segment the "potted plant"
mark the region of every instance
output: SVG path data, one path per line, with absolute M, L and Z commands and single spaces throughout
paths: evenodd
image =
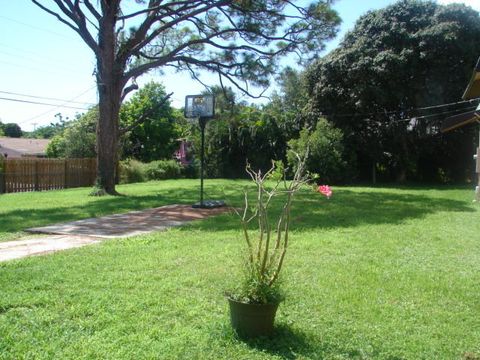
M 277 169 L 274 162 L 270 171 L 263 174 L 260 170 L 255 173 L 247 163 L 246 171 L 256 186 L 256 195 L 252 207 L 246 190 L 244 194 L 244 206 L 243 211 L 237 211 L 240 221 L 247 252 L 245 264 L 245 278 L 234 290 L 227 293 L 230 310 L 231 324 L 238 334 L 245 337 L 252 337 L 268 335 L 272 333 L 276 311 L 283 297 L 279 282 L 279 278 L 283 265 L 289 242 L 289 234 L 291 218 L 291 207 L 294 196 L 302 187 L 310 182 L 310 177 L 306 174 L 305 159 L 297 155 L 298 162 L 294 175 L 291 180 L 287 180 L 283 169 Z M 281 211 L 274 223 L 269 216 L 269 212 L 273 199 L 283 197 Z M 332 194 L 331 189 L 325 185 L 319 186 L 317 190 L 329 198 Z M 252 223 L 258 224 L 258 230 L 250 229 Z

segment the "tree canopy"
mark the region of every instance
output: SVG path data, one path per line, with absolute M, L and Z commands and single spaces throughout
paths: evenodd
M 49 124 L 50 125 L 41 126 L 26 135 L 26 137 L 33 138 L 50 139 L 59 134 L 63 132 L 68 121 L 68 118 L 64 119 L 61 113 L 57 113 L 54 117 L 58 120 Z
M 21 128 L 18 124 L 14 123 L 7 123 L 2 126 L 3 134 L 8 137 L 18 138 L 22 137 L 23 133 L 22 129 Z
M 50 1 L 32 0 L 32 2 L 77 33 L 94 53 L 97 61 L 95 72 L 97 79 L 99 98 L 99 120 L 97 130 L 97 182 L 107 193 L 115 193 L 115 167 L 119 133 L 119 114 L 121 102 L 129 92 L 138 88 L 135 79 L 151 69 L 169 67 L 188 72 L 195 78 L 199 78 L 198 71 L 203 69 L 218 74 L 220 83 L 226 81 L 252 96 L 251 85 L 266 86 L 270 75 L 276 70 L 276 62 L 279 57 L 292 53 L 298 54 L 299 59 L 308 59 L 316 55 L 324 47 L 324 42 L 334 36 L 340 20 L 330 6 L 331 0 L 319 0 L 303 7 L 301 1 L 256 0 L 243 1 L 233 0 L 174 0 L 166 1 L 156 0 L 129 2 L 118 0 L 93 2 L 89 0 L 56 0 Z
M 450 137 L 444 137 L 438 134 L 439 123 L 447 116 L 463 111 L 475 104 L 466 103 L 461 106 L 442 107 L 438 109 L 418 109 L 458 101 L 471 74 L 471 70 L 480 53 L 480 20 L 479 13 L 461 3 L 444 6 L 431 1 L 403 0 L 383 9 L 369 12 L 358 20 L 353 30 L 346 35 L 339 47 L 310 67 L 306 75 L 310 99 L 310 111 L 325 116 L 344 131 L 346 140 L 356 157 L 361 178 L 367 177 L 372 165 L 386 169 L 399 180 L 405 180 L 410 171 L 430 171 L 432 177 L 441 169 L 469 153 L 473 144 L 471 133 L 462 135 L 458 133 Z M 417 155 L 427 153 L 436 155 L 428 163 Z
M 320 118 L 316 124 L 314 129 L 310 131 L 306 128 L 301 131 L 298 139 L 291 139 L 288 143 L 290 150 L 287 155 L 289 166 L 295 170 L 298 162 L 297 158 L 298 154 L 304 154 L 308 152 L 308 157 L 306 160 L 306 170 L 317 176 L 317 181 L 324 183 L 337 183 L 343 180 L 346 167 L 343 157 L 343 153 L 342 132 L 338 129 L 334 128 L 326 119 Z
M 166 94 L 162 84 L 151 82 L 136 93 L 122 107 L 120 113 L 120 121 L 123 127 L 130 129 L 124 134 L 123 149 L 123 157 L 132 157 L 145 162 L 156 160 L 171 158 L 176 146 L 176 140 L 179 135 L 179 131 L 175 122 L 175 116 L 168 100 L 165 100 Z M 138 126 L 134 126 L 140 117 L 145 117 Z
M 53 137 L 47 148 L 47 156 L 51 157 L 70 158 L 82 158 L 95 157 L 96 153 L 95 144 L 95 130 L 98 117 L 98 107 L 93 107 L 84 114 L 78 115 L 76 119 L 67 123 L 63 123 L 63 130 Z

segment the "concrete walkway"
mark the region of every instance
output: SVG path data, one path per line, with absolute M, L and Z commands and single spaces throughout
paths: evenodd
M 30 239 L 5 242 L 0 242 L 0 262 L 21 258 L 34 255 L 42 255 L 54 252 L 56 251 L 79 247 L 100 242 L 99 239 L 83 236 L 84 237 L 69 235 L 51 235 L 46 237 L 41 237 Z
M 28 229 L 27 232 L 50 235 L 31 239 L 6 242 L 0 243 L 0 261 L 5 261 L 33 255 L 40 255 L 66 249 L 79 247 L 100 242 L 107 239 L 127 237 L 149 233 L 155 231 L 160 231 L 170 227 L 183 225 L 194 220 L 198 220 L 230 211 L 227 207 L 208 209 L 193 208 L 189 205 L 170 205 L 157 208 L 131 212 L 75 221 Z

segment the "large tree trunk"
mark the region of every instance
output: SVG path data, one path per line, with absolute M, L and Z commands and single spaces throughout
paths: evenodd
M 116 84 L 108 84 L 108 81 L 103 87 L 99 85 L 99 121 L 97 125 L 97 184 L 109 194 L 116 194 L 115 185 L 117 157 L 118 151 L 118 129 L 120 101 Z
M 115 185 L 118 151 L 119 121 L 119 113 L 121 101 L 121 95 L 123 87 L 122 81 L 123 69 L 115 62 L 115 10 L 105 14 L 100 24 L 99 53 L 97 57 L 97 83 L 99 98 L 99 118 L 97 126 L 97 185 L 108 194 L 116 195 Z

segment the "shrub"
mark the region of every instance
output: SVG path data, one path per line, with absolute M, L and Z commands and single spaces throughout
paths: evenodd
M 120 162 L 120 182 L 124 183 L 141 182 L 151 180 L 157 180 L 174 179 L 184 177 L 188 168 L 185 168 L 175 160 L 160 160 L 147 163 L 143 163 L 137 160 L 132 159 L 128 159 Z M 194 170 L 190 170 L 192 173 Z
M 127 183 L 142 182 L 147 179 L 145 172 L 145 165 L 139 161 L 132 159 L 128 159 L 120 162 L 119 170 L 120 174 L 120 183 Z
M 177 161 L 173 160 L 158 160 L 145 164 L 145 174 L 148 180 L 152 180 L 173 179 L 182 177 L 182 172 L 183 168 Z
M 288 144 L 291 150 L 287 155 L 289 165 L 295 170 L 295 166 L 296 160 L 295 153 L 305 153 L 308 146 L 309 150 L 309 156 L 306 163 L 306 170 L 311 173 L 319 174 L 318 181 L 331 183 L 341 181 L 344 177 L 344 173 L 346 168 L 346 164 L 343 158 L 344 149 L 343 144 L 343 136 L 342 131 L 336 128 L 325 119 L 321 118 L 317 123 L 314 131 L 302 130 L 299 138 L 290 140 Z

